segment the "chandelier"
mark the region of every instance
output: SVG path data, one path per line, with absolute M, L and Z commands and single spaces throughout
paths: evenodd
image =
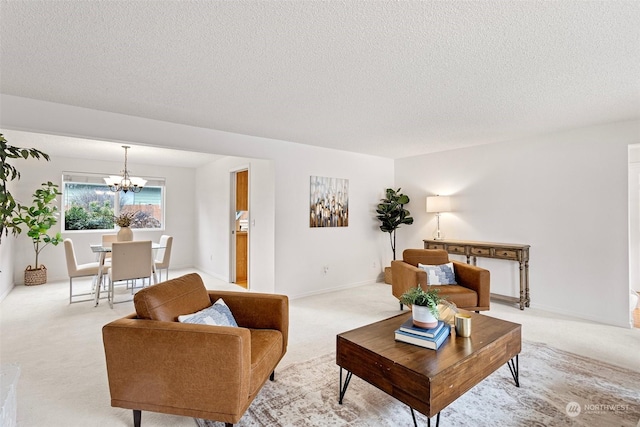
M 124 169 L 122 172 L 122 176 L 116 176 L 112 175 L 104 179 L 110 190 L 114 192 L 123 191 L 125 194 L 129 191 L 136 193 L 140 192 L 143 188 L 147 181 L 138 177 L 131 177 L 127 168 L 127 151 L 131 146 L 122 146 L 125 150 L 125 156 Z

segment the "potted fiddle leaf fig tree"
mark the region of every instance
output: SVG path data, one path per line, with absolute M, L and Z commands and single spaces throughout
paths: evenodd
M 33 202 L 31 206 L 26 206 L 20 205 L 16 214 L 11 221 L 11 225 L 19 234 L 22 230 L 22 226 L 25 227 L 27 235 L 31 238 L 35 253 L 35 262 L 33 268 L 30 264 L 25 270 L 25 285 L 39 285 L 47 282 L 46 267 L 39 263 L 39 255 L 42 250 L 50 244 L 56 246 L 63 240 L 60 232 L 53 235 L 49 235 L 49 230 L 57 223 L 58 211 L 56 204 L 56 197 L 61 194 L 58 190 L 58 186 L 49 181 L 40 185 L 42 186 L 33 193 Z
M 8 182 L 20 179 L 20 171 L 9 161 L 13 159 L 22 159 L 24 160 L 29 158 L 50 160 L 49 155 L 37 149 L 16 147 L 9 144 L 2 134 L 0 134 L 0 244 L 3 235 L 7 236 L 10 228 L 14 235 L 19 234 L 19 230 L 14 228 L 12 220 L 15 214 L 19 212 L 19 203 L 15 200 L 8 187 Z
M 394 190 L 390 188 L 386 188 L 386 198 L 380 200 L 376 210 L 377 218 L 380 222 L 380 230 L 389 234 L 390 242 L 393 255 L 393 260 L 396 260 L 396 230 L 403 224 L 409 225 L 413 223 L 413 219 L 410 215 L 410 212 L 403 207 L 411 201 L 407 195 L 400 193 L 401 189 Z M 391 284 L 391 267 L 385 267 L 385 283 Z

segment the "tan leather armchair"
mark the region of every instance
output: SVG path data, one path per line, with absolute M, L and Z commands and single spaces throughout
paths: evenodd
M 286 352 L 288 340 L 288 298 L 283 295 L 207 290 L 198 274 L 189 274 L 140 290 L 134 297 L 135 313 L 103 326 L 103 338 L 112 406 L 133 409 L 134 426 L 140 427 L 142 410 L 221 421 L 230 426 L 238 422 L 268 378 L 273 381 L 275 368 Z M 223 298 L 240 327 L 230 327 L 183 323 L 177 322 L 177 316 L 196 312 L 213 304 L 219 298 Z
M 403 260 L 395 260 L 391 262 L 392 274 L 392 294 L 400 300 L 401 295 L 411 288 L 419 285 L 424 288 L 428 287 L 426 271 L 417 267 L 418 263 L 429 265 L 438 265 L 453 262 L 454 269 L 457 285 L 438 285 L 440 295 L 460 308 L 471 311 L 490 310 L 490 274 L 488 270 L 479 267 L 449 259 L 447 251 L 432 249 L 408 249 L 403 252 Z M 400 303 L 401 311 L 404 305 Z

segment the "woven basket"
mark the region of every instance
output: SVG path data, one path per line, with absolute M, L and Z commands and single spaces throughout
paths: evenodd
M 47 282 L 47 270 L 45 266 L 41 264 L 38 269 L 34 269 L 29 265 L 25 270 L 24 277 L 24 281 L 26 286 L 40 285 Z
M 385 267 L 384 272 L 384 282 L 387 284 L 392 284 L 392 272 L 391 267 Z

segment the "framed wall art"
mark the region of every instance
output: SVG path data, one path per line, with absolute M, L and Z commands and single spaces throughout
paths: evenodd
M 314 176 L 310 176 L 310 227 L 344 227 L 348 226 L 349 206 L 349 180 L 345 179 Z

